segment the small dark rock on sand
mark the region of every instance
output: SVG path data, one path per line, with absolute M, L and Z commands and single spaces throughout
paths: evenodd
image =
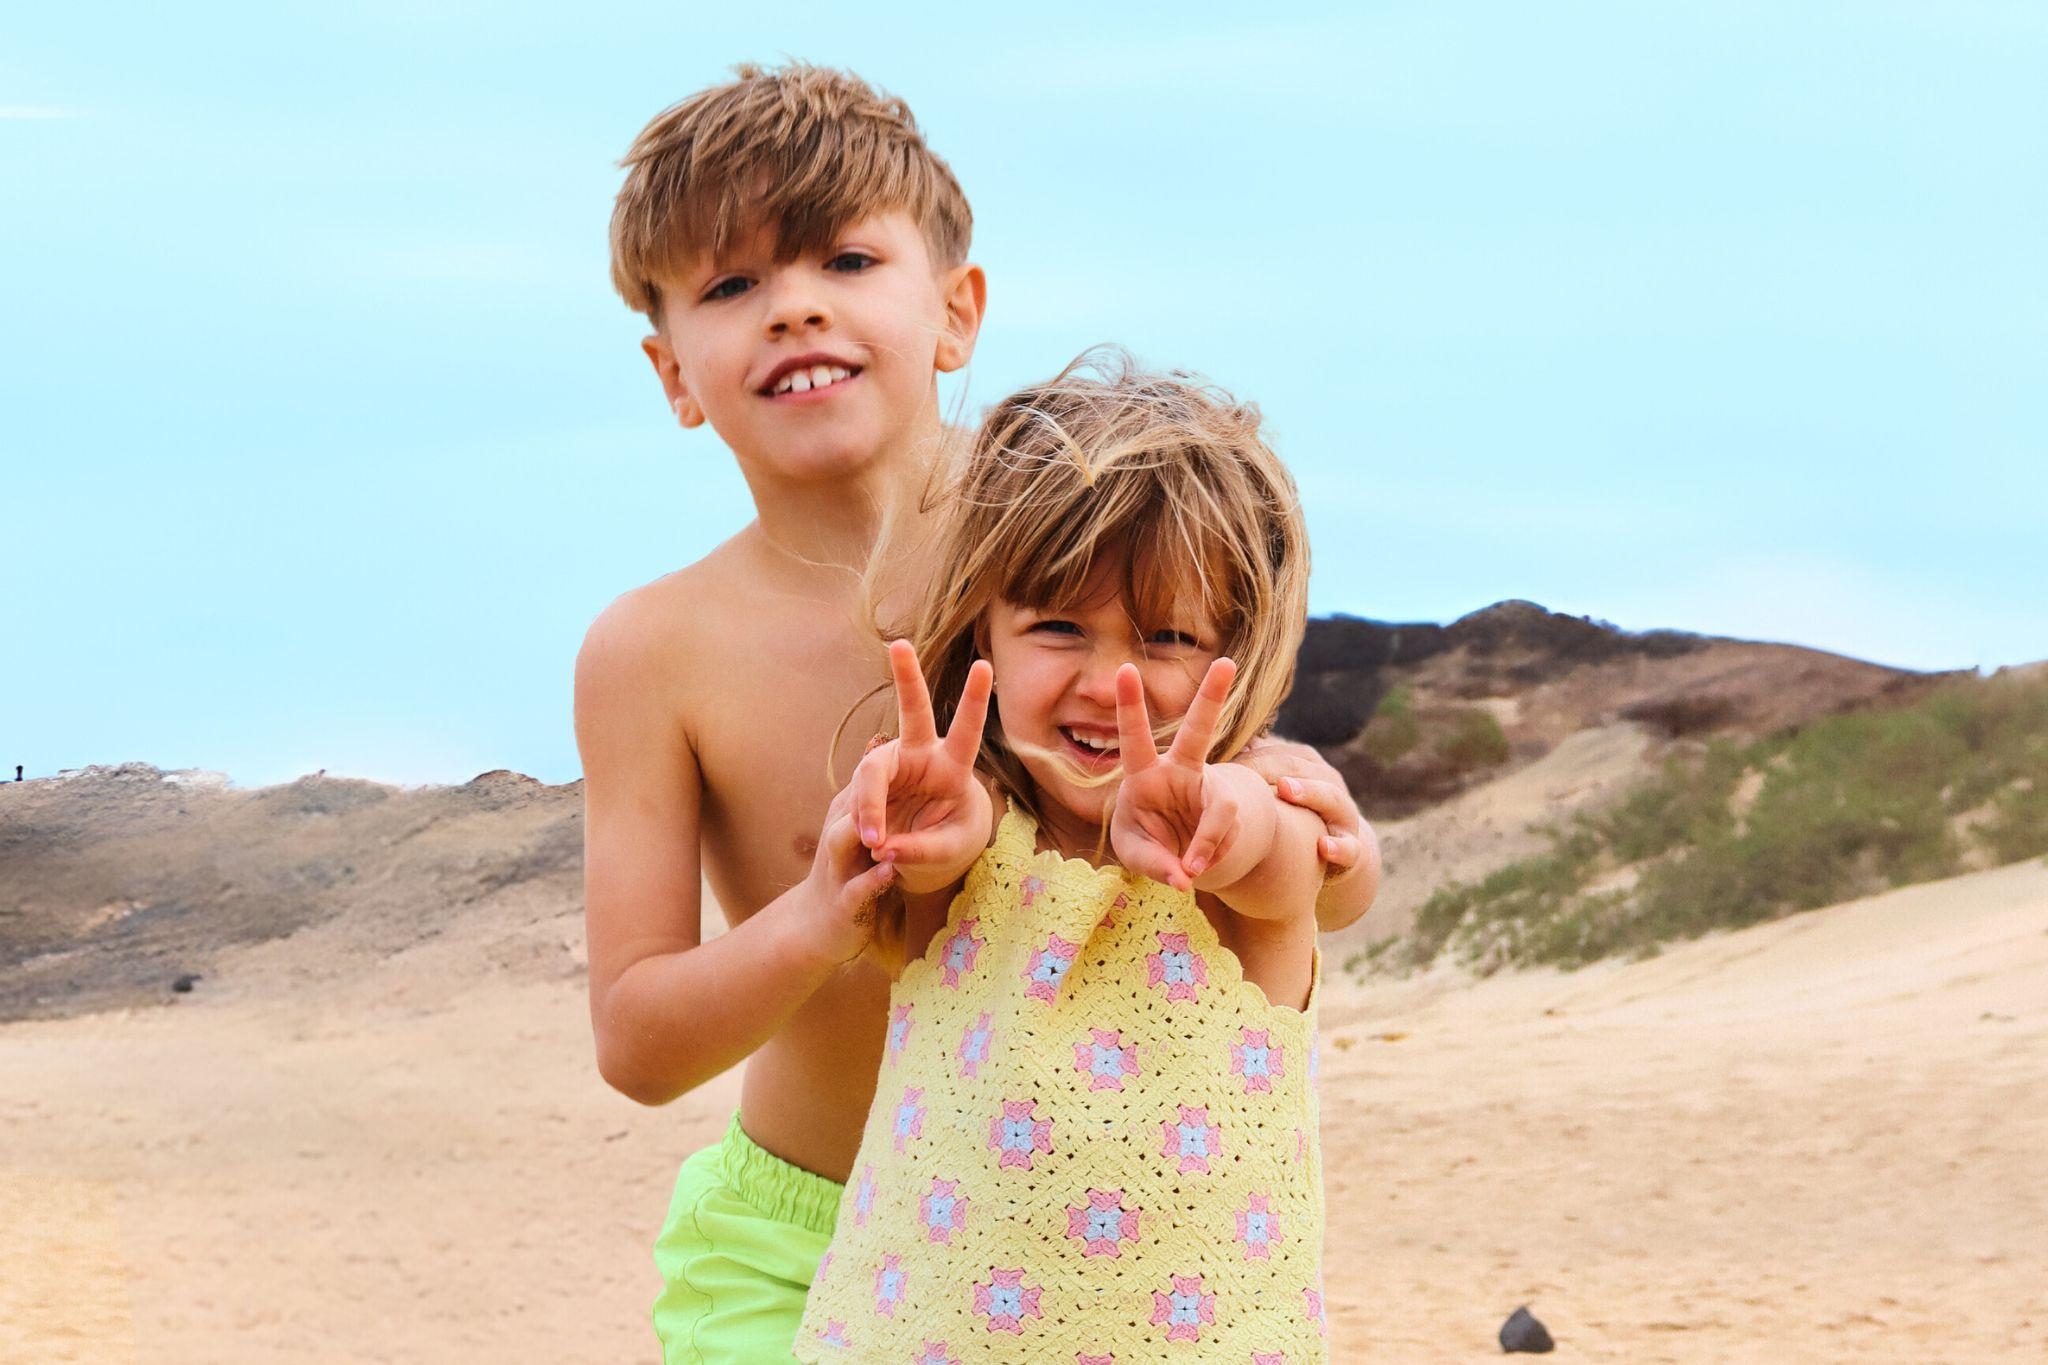
M 196 984 L 202 977 L 198 974 L 184 974 L 179 976 L 173 981 L 171 988 L 173 992 L 181 994 L 190 993 Z
M 1554 1350 L 1553 1340 L 1541 1322 L 1524 1306 L 1517 1309 L 1505 1322 L 1499 1331 L 1499 1340 L 1504 1353 L 1548 1353 Z

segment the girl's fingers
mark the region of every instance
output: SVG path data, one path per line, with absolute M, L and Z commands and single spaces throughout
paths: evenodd
M 1206 764 L 1235 673 L 1235 663 L 1227 657 L 1219 657 L 1210 665 L 1182 721 L 1169 752 L 1169 757 L 1176 762 L 1193 765 Z
M 1117 670 L 1115 688 L 1120 759 L 1127 776 L 1138 773 L 1151 766 L 1158 757 L 1151 730 L 1151 725 L 1144 698 L 1142 680 L 1136 665 L 1126 663 Z
M 899 733 L 904 742 L 915 745 L 936 743 L 937 736 L 930 698 L 914 647 L 906 640 L 895 640 L 889 646 L 890 667 L 899 709 Z
M 889 790 L 896 769 L 897 745 L 892 743 L 870 752 L 857 766 L 849 785 L 851 793 L 851 825 L 857 832 L 859 842 L 872 850 L 880 848 L 887 834 L 887 813 Z
M 961 698 L 944 741 L 944 746 L 950 757 L 962 765 L 971 767 L 979 753 L 992 690 L 992 666 L 987 660 L 976 660 L 971 666 L 964 685 Z
M 1199 877 L 1218 861 L 1220 853 L 1237 820 L 1237 811 L 1234 803 L 1218 801 L 1206 802 L 1195 831 L 1180 861 L 1190 877 Z
M 1192 883 L 1181 863 L 1158 844 L 1146 841 L 1141 848 L 1130 850 L 1134 856 L 1122 860 L 1127 869 L 1178 889 L 1188 889 Z
M 1345 832 L 1356 829 L 1359 819 L 1358 811 L 1348 792 L 1341 784 L 1330 781 L 1288 776 L 1278 783 L 1278 792 L 1282 799 L 1315 812 L 1322 817 L 1333 832 Z
M 957 853 L 960 840 L 958 832 L 950 832 L 943 828 L 933 828 L 911 833 L 891 835 L 886 842 L 885 854 L 892 863 L 919 865 L 935 864 Z

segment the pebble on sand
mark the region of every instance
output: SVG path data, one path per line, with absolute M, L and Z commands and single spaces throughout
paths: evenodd
M 1554 1343 L 1544 1325 L 1524 1306 L 1516 1309 L 1505 1322 L 1499 1331 L 1499 1340 L 1504 1353 L 1550 1353 L 1554 1348 Z

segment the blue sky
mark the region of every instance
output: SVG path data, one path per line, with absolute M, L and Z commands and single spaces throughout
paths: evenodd
M 793 56 L 852 67 L 907 98 L 973 198 L 991 311 L 962 401 L 971 410 L 1103 339 L 1205 373 L 1263 405 L 1310 508 L 1317 611 L 1441 621 L 1510 595 L 1619 622 L 1791 640 L 1910 667 L 2000 666 L 2048 654 L 2048 9 L 2029 0 L 1366 4 L 1225 11 L 1151 5 L 1035 7 L 1027 23 L 961 6 L 816 6 L 595 6 L 380 3 L 11 7 L 0 33 L 0 493 L 8 552 L 0 560 L 0 760 L 35 772 L 126 759 L 219 769 L 250 785 L 320 768 L 402 782 L 460 781 L 494 766 L 575 778 L 569 676 L 584 626 L 616 593 L 693 560 L 747 519 L 745 490 L 713 436 L 676 430 L 606 277 L 605 230 L 620 154 L 648 116 L 741 60 Z

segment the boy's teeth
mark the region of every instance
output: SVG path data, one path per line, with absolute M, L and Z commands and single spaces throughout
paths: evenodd
M 816 365 L 805 369 L 792 371 L 784 376 L 774 385 L 773 393 L 780 394 L 793 392 L 802 393 L 851 378 L 852 371 L 844 367 L 833 365 Z

